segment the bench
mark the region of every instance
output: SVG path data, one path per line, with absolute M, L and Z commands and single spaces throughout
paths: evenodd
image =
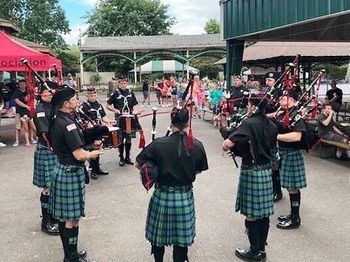
M 348 145 L 344 143 L 337 142 L 323 139 L 321 139 L 319 143 L 319 154 L 321 158 L 326 158 L 326 156 L 324 154 L 325 149 L 328 148 L 331 150 L 332 150 L 331 157 L 335 157 L 337 147 L 340 148 L 347 150 L 350 150 L 350 145 Z

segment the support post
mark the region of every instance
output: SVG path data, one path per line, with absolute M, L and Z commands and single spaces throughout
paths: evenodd
M 188 81 L 190 77 L 189 74 L 189 60 L 188 62 L 189 56 L 189 50 L 186 51 L 186 55 L 187 61 L 186 60 L 187 70 L 187 79 Z
M 83 52 L 80 52 L 80 86 L 78 87 L 79 93 L 82 88 L 84 84 L 84 77 L 83 73 L 84 75 L 83 60 Z
M 136 52 L 134 52 L 134 89 L 136 87 L 137 79 L 137 69 L 136 56 Z
M 231 76 L 240 74 L 243 63 L 243 61 L 244 41 L 240 40 L 231 40 L 227 41 L 227 53 L 226 70 L 227 70 L 226 74 L 227 90 L 231 91 L 231 80 L 232 82 Z

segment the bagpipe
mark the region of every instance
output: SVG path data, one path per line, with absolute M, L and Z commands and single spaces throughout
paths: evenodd
M 308 87 L 301 91 L 299 84 L 299 76 L 301 68 L 301 56 L 299 53 L 292 63 L 287 64 L 284 71 L 278 79 L 276 80 L 275 85 L 268 89 L 265 93 L 260 96 L 260 101 L 255 110 L 258 110 L 260 103 L 265 103 L 271 106 L 277 107 L 282 97 L 290 97 L 300 89 L 301 92 L 296 101 L 290 108 L 287 101 L 287 108 L 283 108 L 279 106 L 275 113 L 273 120 L 282 134 L 283 133 L 292 132 L 293 128 L 301 121 L 305 123 L 307 131 L 303 133 L 302 138 L 298 146 L 301 149 L 310 150 L 317 144 L 320 139 L 317 134 L 316 130 L 309 125 L 305 120 L 311 113 L 312 119 L 316 117 L 319 104 L 318 99 L 318 93 L 322 79 L 325 74 L 325 70 L 322 69 L 312 83 Z M 253 113 L 247 113 L 238 117 L 227 129 L 221 128 L 220 132 L 223 138 L 225 139 L 246 119 Z
M 152 115 L 152 128 L 151 132 L 152 136 L 152 142 L 155 138 L 156 132 L 157 119 L 156 118 L 158 114 L 175 114 L 184 108 L 189 107 L 189 115 L 190 113 L 189 122 L 189 129 L 187 139 L 187 144 L 188 148 L 193 148 L 192 120 L 192 110 L 193 106 L 192 103 L 193 81 L 193 77 L 189 82 L 181 98 L 182 102 L 180 107 L 179 103 L 178 106 L 171 111 L 157 112 L 157 107 L 152 107 L 152 114 L 145 114 L 139 117 L 149 116 L 147 115 Z M 157 180 L 158 174 L 158 167 L 155 163 L 148 161 L 141 166 L 140 171 L 141 182 L 146 190 L 148 192 Z M 168 127 L 166 132 L 165 137 L 169 136 L 171 131 L 170 127 Z
M 104 147 L 117 147 L 118 142 L 113 131 L 115 131 L 115 127 L 110 127 L 100 125 L 89 117 L 78 107 L 74 113 L 73 116 L 81 129 L 84 135 L 85 145 L 89 145 L 93 144 L 97 140 L 102 140 Z M 35 99 L 40 100 L 40 93 L 44 90 L 48 90 L 53 94 L 62 87 L 58 85 L 56 89 L 50 88 L 47 82 L 43 80 L 39 73 L 34 70 L 33 68 L 25 58 L 20 59 L 22 63 L 26 68 L 26 78 L 28 85 L 30 98 L 28 102 L 28 106 L 30 107 L 30 116 L 34 117 L 36 113 L 35 106 L 36 104 Z M 36 88 L 34 78 L 39 82 L 40 86 Z M 55 113 L 57 113 L 53 109 L 51 119 L 53 120 Z M 59 78 L 59 83 L 62 83 L 62 79 Z M 55 73 L 59 76 L 62 75 L 58 72 Z M 55 71 L 58 71 L 54 64 Z

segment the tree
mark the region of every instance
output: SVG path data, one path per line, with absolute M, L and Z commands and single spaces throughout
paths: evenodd
M 58 51 L 66 48 L 66 44 L 61 35 L 66 34 L 70 32 L 68 20 L 66 18 L 64 10 L 62 9 L 57 0 L 16 0 L 12 1 L 4 0 L 0 0 L 0 17 L 9 20 L 22 29 L 17 35 L 18 37 L 50 47 L 53 51 L 58 52 Z
M 75 45 L 70 45 L 68 48 L 58 53 L 58 58 L 62 60 L 63 66 L 63 75 L 70 73 L 74 75 L 76 73 L 80 72 L 80 54 L 77 46 Z
M 220 33 L 220 23 L 215 19 L 210 19 L 205 25 L 204 30 L 205 30 L 207 34 L 216 34 Z
M 86 34 L 89 36 L 122 36 L 145 35 L 150 35 L 169 34 L 170 27 L 175 23 L 175 19 L 171 18 L 167 15 L 167 5 L 163 5 L 157 0 L 101 0 L 96 6 L 94 10 L 86 17 L 89 25 Z
M 216 62 L 224 56 L 221 54 L 214 54 L 211 56 L 203 56 L 196 58 L 191 61 L 191 66 L 196 68 L 200 70 L 201 79 L 202 78 L 206 76 L 210 79 L 218 79 L 219 72 L 224 70 L 222 65 L 215 65 L 215 61 Z

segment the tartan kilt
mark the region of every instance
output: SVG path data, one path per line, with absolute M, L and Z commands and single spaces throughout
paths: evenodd
M 242 165 L 241 168 L 237 195 L 235 207 L 236 212 L 240 211 L 240 213 L 248 217 L 252 218 L 259 219 L 270 216 L 274 213 L 273 208 L 273 195 L 272 176 L 271 169 L 270 165 L 263 165 L 252 167 L 253 166 Z
M 306 175 L 304 162 L 303 157 L 301 151 L 297 149 L 280 147 L 279 150 L 281 158 L 281 166 L 280 171 L 281 187 L 289 189 L 299 189 L 303 188 L 307 186 L 306 179 Z
M 195 232 L 195 212 L 193 192 L 192 189 L 188 191 L 172 191 L 172 192 L 155 189 L 149 203 L 146 225 L 146 239 L 154 245 L 163 246 L 174 245 L 184 247 L 190 246 L 194 242 Z
M 85 216 L 84 209 L 85 211 L 85 175 L 83 166 L 69 165 L 65 165 L 58 163 L 53 174 L 50 191 L 49 206 L 49 211 L 52 216 L 57 219 L 66 220 L 79 220 L 80 217 Z
M 33 180 L 33 184 L 41 188 L 49 188 L 51 183 L 51 178 L 54 171 L 54 169 L 57 163 L 57 156 L 46 147 L 45 146 L 38 143 L 36 149 L 34 153 L 34 163 Z

